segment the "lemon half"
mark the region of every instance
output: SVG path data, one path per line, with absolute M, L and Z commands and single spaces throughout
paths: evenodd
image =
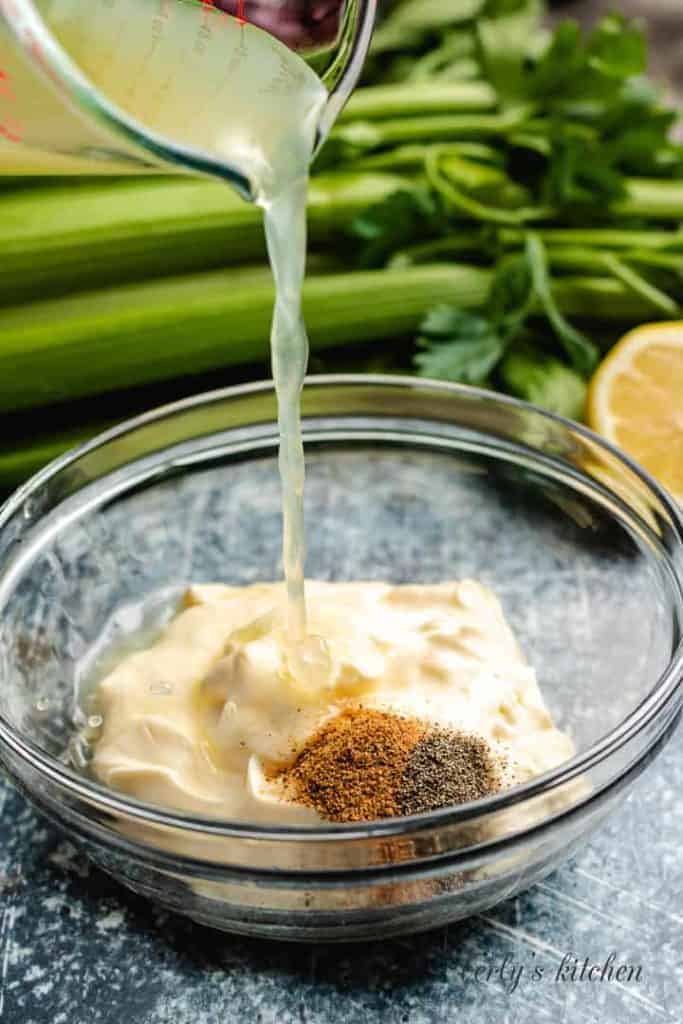
M 632 456 L 683 504 L 683 322 L 646 324 L 630 332 L 616 346 L 595 374 L 589 391 L 587 411 L 589 423 L 592 428 Z

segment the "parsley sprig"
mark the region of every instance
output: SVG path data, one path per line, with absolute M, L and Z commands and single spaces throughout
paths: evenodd
M 384 201 L 365 211 L 352 228 L 363 266 L 401 265 L 465 259 L 495 270 L 486 312 L 474 313 L 456 304 L 439 306 L 425 315 L 413 357 L 418 374 L 477 385 L 497 386 L 575 415 L 589 377 L 612 338 L 601 324 L 601 294 L 616 289 L 652 310 L 652 317 L 678 315 L 683 298 L 683 148 L 673 135 L 677 116 L 646 76 L 647 48 L 642 26 L 616 13 L 607 16 L 586 36 L 572 20 L 561 21 L 552 33 L 543 25 L 541 0 L 473 0 L 448 18 L 439 0 L 401 0 L 381 27 L 370 72 L 378 88 L 366 90 L 355 114 L 352 104 L 329 149 L 336 163 L 351 159 L 359 169 L 401 173 L 406 184 Z

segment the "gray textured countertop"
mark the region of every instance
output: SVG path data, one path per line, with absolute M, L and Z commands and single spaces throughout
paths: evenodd
M 159 911 L 87 864 L 75 848 L 35 814 L 11 786 L 1 786 L 2 914 L 0 926 L 0 1020 L 5 1024 L 195 1024 L 325 1024 L 342 1020 L 346 1024 L 537 1024 L 679 1024 L 683 1019 L 683 756 L 679 731 L 658 761 L 641 778 L 627 801 L 575 859 L 535 888 L 479 918 L 412 938 L 353 946 L 296 947 L 223 935 Z M 618 962 L 641 967 L 640 982 L 555 981 L 564 954 L 601 963 L 614 951 Z M 544 967 L 543 979 L 534 980 L 534 966 Z

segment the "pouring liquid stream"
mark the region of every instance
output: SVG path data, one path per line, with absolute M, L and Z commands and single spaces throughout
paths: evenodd
M 329 96 L 320 80 L 299 56 L 264 31 L 246 22 L 242 13 L 236 18 L 193 0 L 59 0 L 38 0 L 37 7 L 57 41 L 100 91 L 151 135 L 165 138 L 209 159 L 211 164 L 239 174 L 238 184 L 264 211 L 265 228 L 276 293 L 271 341 L 273 372 L 278 399 L 280 439 L 280 468 L 283 497 L 283 556 L 287 595 L 286 630 L 289 667 L 293 675 L 308 677 L 322 656 L 315 643 L 307 640 L 304 583 L 304 457 L 300 419 L 300 396 L 308 359 L 308 344 L 301 306 L 306 254 L 306 206 L 309 170 L 321 115 Z M 230 325 L 226 323 L 226 344 L 230 344 Z

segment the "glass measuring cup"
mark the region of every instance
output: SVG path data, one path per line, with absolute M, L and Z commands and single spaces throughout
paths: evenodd
M 248 126 L 266 115 L 271 120 L 260 128 L 277 148 L 293 115 L 315 120 L 318 141 L 322 141 L 358 79 L 372 34 L 377 0 L 0 0 L 0 174 L 112 174 L 174 169 L 219 175 L 250 195 L 248 133 L 230 147 L 224 144 L 234 121 Z

